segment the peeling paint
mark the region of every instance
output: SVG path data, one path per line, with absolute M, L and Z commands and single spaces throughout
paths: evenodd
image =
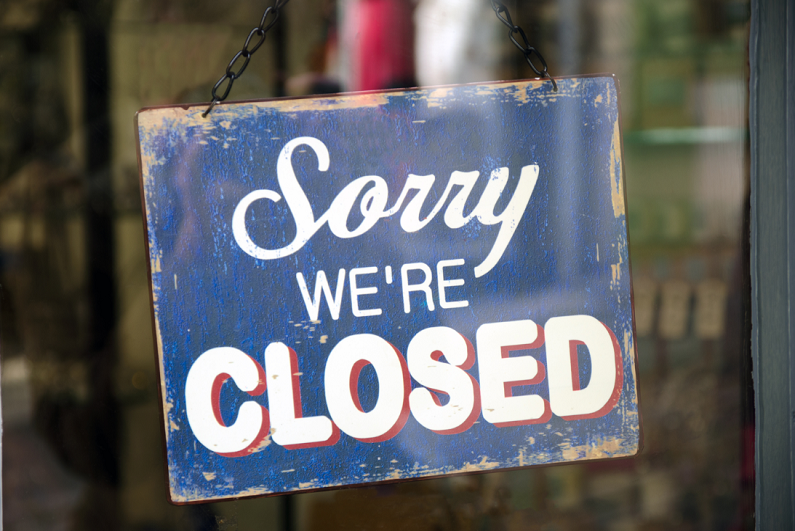
M 573 446 L 567 442 L 562 443 L 562 453 L 565 460 L 570 461 L 574 461 L 598 459 L 615 456 L 616 454 L 621 455 L 626 455 L 622 439 L 616 438 L 608 438 L 600 442 L 588 445 Z
M 447 102 L 449 94 L 452 92 L 453 88 L 439 88 L 435 89 L 426 96 L 425 97 L 427 101 L 427 105 L 429 108 L 440 107 L 444 107 Z
M 614 122 L 611 149 L 610 162 L 611 196 L 614 216 L 618 218 L 620 216 L 625 215 L 625 209 L 623 185 L 623 169 L 621 155 L 621 141 L 618 116 Z

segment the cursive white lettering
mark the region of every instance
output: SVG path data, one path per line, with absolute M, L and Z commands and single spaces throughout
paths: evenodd
M 271 260 L 286 257 L 300 250 L 325 223 L 337 238 L 353 238 L 368 232 L 381 218 L 394 216 L 401 208 L 410 190 L 416 190 L 416 194 L 409 200 L 400 218 L 400 225 L 405 232 L 412 233 L 424 228 L 443 208 L 454 187 L 462 187 L 449 203 L 443 219 L 448 228 L 459 229 L 475 218 L 483 225 L 499 225 L 497 237 L 490 251 L 482 263 L 474 268 L 475 277 L 481 277 L 496 266 L 506 249 L 526 209 L 538 179 L 539 169 L 536 164 L 523 167 L 515 190 L 505 209 L 499 214 L 495 214 L 494 209 L 508 182 L 509 170 L 503 167 L 493 171 L 477 204 L 468 215 L 464 215 L 465 204 L 479 176 L 479 172 L 453 172 L 440 198 L 427 217 L 421 219 L 421 210 L 435 181 L 435 175 L 409 175 L 401 193 L 393 206 L 387 210 L 388 188 L 384 178 L 375 175 L 359 177 L 346 185 L 333 200 L 328 210 L 316 220 L 311 205 L 296 177 L 292 164 L 292 155 L 297 146 L 308 145 L 318 157 L 318 171 L 326 172 L 331 161 L 325 143 L 313 137 L 299 137 L 286 144 L 277 158 L 277 178 L 279 186 L 296 225 L 296 235 L 290 243 L 278 249 L 267 249 L 259 246 L 252 240 L 246 227 L 246 214 L 251 204 L 263 198 L 278 203 L 283 196 L 272 190 L 256 190 L 243 197 L 234 211 L 232 225 L 234 238 L 243 251 L 256 259 Z M 349 230 L 348 221 L 357 199 L 361 195 L 359 209 L 363 218 L 357 228 Z

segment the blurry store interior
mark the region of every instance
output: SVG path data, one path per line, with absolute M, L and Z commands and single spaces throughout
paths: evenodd
M 504 2 L 547 62 L 552 76 L 613 72 L 619 80 L 644 442 L 643 451 L 635 458 L 442 478 L 378 486 L 186 506 L 168 504 L 133 119 L 140 107 L 209 101 L 211 88 L 270 2 L 187 0 L 5 0 L 0 7 L 0 352 L 2 356 L 2 508 L 5 531 L 74 530 L 297 530 L 361 529 L 464 530 L 737 530 L 754 528 L 754 412 L 750 365 L 748 241 L 748 54 L 749 0 L 517 0 Z M 229 100 L 534 78 L 486 0 L 292 0 L 232 91 Z

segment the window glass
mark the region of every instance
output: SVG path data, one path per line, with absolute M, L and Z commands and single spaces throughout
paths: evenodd
M 747 60 L 749 0 L 548 0 L 505 2 L 555 76 L 611 72 L 619 79 L 637 336 L 644 449 L 637 458 L 434 479 L 380 486 L 188 506 L 171 506 L 166 500 L 165 465 L 154 354 L 133 117 L 140 107 L 203 101 L 262 14 L 261 1 L 211 2 L 204 0 L 118 0 L 99 2 L 7 0 L 0 12 L 0 315 L 3 435 L 3 522 L 6 530 L 95 529 L 168 530 L 329 529 L 752 529 L 754 437 L 749 338 Z M 233 100 L 527 78 L 535 77 L 485 0 L 292 0 L 230 94 Z

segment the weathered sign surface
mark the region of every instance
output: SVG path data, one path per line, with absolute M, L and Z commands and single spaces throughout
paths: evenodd
M 619 114 L 615 79 L 609 76 L 561 79 L 556 93 L 548 82 L 516 82 L 219 105 L 204 119 L 204 105 L 146 109 L 136 116 L 151 273 L 151 287 L 172 502 L 181 503 L 631 455 L 639 450 L 640 434 Z

